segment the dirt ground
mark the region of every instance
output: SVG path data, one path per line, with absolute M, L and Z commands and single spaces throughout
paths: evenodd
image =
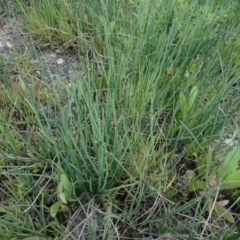
M 28 64 L 28 68 L 30 68 L 33 70 L 32 75 L 39 79 L 43 79 L 47 77 L 46 81 L 54 80 L 57 76 L 67 81 L 75 78 L 81 74 L 83 74 L 83 72 L 79 66 L 76 55 L 73 50 L 65 51 L 61 51 L 61 49 L 54 49 L 50 47 L 52 46 L 41 48 L 28 41 L 28 36 L 23 33 L 23 25 L 18 19 L 10 17 L 2 16 L 0 18 L 0 58 L 2 65 L 6 68 L 8 73 L 12 79 L 16 78 L 19 73 L 16 67 L 16 62 L 22 64 Z

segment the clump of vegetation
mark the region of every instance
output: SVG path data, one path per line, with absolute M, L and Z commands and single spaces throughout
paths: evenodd
M 13 63 L 1 62 L 0 109 L 0 185 L 0 236 L 4 239 L 77 239 L 75 225 L 82 229 L 79 234 L 86 234 L 93 239 L 150 239 L 167 236 L 179 239 L 227 239 L 238 232 L 239 171 L 240 151 L 238 147 L 239 117 L 240 21 L 238 1 L 182 1 L 112 0 L 104 1 L 50 0 L 46 1 L 32 0 L 19 0 L 12 3 L 11 13 L 25 24 L 24 33 L 30 44 L 39 48 L 56 48 L 66 52 L 74 50 L 84 73 L 69 83 L 59 77 L 53 79 L 47 74 L 48 81 L 34 76 L 34 67 L 28 57 L 23 58 L 16 51 Z M 80 208 L 86 219 L 74 225 L 74 217 Z M 93 227 L 91 215 L 95 218 L 97 228 Z M 18 77 L 11 78 L 13 72 Z

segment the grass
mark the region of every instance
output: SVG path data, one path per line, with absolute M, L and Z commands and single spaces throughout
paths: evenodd
M 158 237 L 169 239 L 229 239 L 237 236 L 239 229 L 239 179 L 234 187 L 221 187 L 228 175 L 219 170 L 224 159 L 238 161 L 239 109 L 240 29 L 239 2 L 222 0 L 216 1 L 163 1 L 131 0 L 86 1 L 66 0 L 61 1 L 17 0 L 4 10 L 24 23 L 24 33 L 30 44 L 39 48 L 53 47 L 67 52 L 73 48 L 85 73 L 69 84 L 59 77 L 54 80 L 46 74 L 47 82 L 34 76 L 34 66 L 30 63 L 31 56 L 13 52 L 13 63 L 1 61 L 0 170 L 1 191 L 0 200 L 0 236 L 4 239 L 74 239 L 72 221 L 80 210 L 88 217 L 76 224 L 88 226 L 89 239 L 151 239 Z M 230 136 L 235 137 L 235 148 L 228 145 L 224 140 Z M 13 70 L 18 76 L 13 82 L 10 78 Z M 99 228 L 93 228 L 93 214 Z M 227 155 L 236 150 L 237 157 Z

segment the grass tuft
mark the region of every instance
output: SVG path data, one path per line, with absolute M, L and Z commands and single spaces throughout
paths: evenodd
M 217 2 L 201 1 L 131 1 L 84 1 L 68 0 L 30 1 L 18 0 L 13 3 L 14 15 L 24 23 L 24 34 L 30 46 L 36 46 L 40 49 L 59 49 L 66 52 L 73 50 L 84 73 L 68 82 L 59 76 L 53 77 L 49 74 L 41 78 L 35 74 L 37 67 L 28 47 L 25 52 L 12 51 L 12 62 L 7 62 L 1 57 L 0 108 L 0 191 L 0 236 L 4 239 L 76 239 L 85 234 L 90 239 L 151 239 L 159 237 L 182 239 L 226 239 L 238 232 L 239 182 L 233 172 L 238 171 L 239 87 L 240 51 L 238 1 L 221 0 Z M 228 170 L 227 174 L 222 171 L 223 165 Z M 230 134 L 235 137 L 229 143 Z

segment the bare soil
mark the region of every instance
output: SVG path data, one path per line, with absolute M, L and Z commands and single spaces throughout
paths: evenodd
M 23 24 L 17 19 L 12 17 L 8 17 L 2 16 L 0 19 L 0 56 L 2 64 L 6 67 L 8 73 L 11 79 L 17 78 L 20 73 L 19 69 L 16 66 L 16 60 L 18 64 L 27 64 L 29 69 L 33 70 L 32 75 L 39 79 L 45 79 L 48 81 L 54 80 L 57 76 L 65 80 L 65 81 L 69 81 L 83 74 L 83 72 L 78 63 L 76 55 L 72 49 L 67 51 L 63 51 L 59 48 L 60 49 L 53 48 L 50 46 L 44 47 L 35 46 L 33 43 L 29 42 L 28 36 L 23 31 Z

